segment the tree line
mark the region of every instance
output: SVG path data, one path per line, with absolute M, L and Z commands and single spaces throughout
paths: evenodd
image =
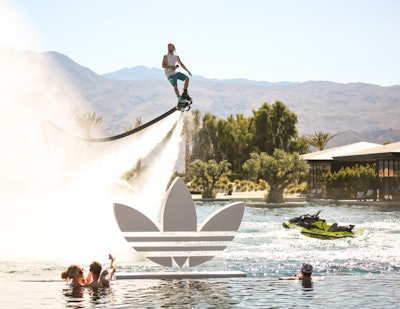
M 328 141 L 335 136 L 328 133 L 316 132 L 314 136 L 299 136 L 296 126 L 298 122 L 297 116 L 282 101 L 276 101 L 272 104 L 263 103 L 258 110 L 253 110 L 251 116 L 246 117 L 242 114 L 230 115 L 226 119 L 222 119 L 211 113 L 207 113 L 202 116 L 198 109 L 186 114 L 183 133 L 185 137 L 185 180 L 201 187 L 203 198 L 214 197 L 216 184 L 225 177 L 231 180 L 240 179 L 252 180 L 257 183 L 264 180 L 269 186 L 268 194 L 266 198 L 267 202 L 283 202 L 283 191 L 291 184 L 297 183 L 305 178 L 309 165 L 299 156 L 310 151 L 310 146 L 323 149 Z M 90 136 L 102 123 L 102 118 L 93 113 L 77 116 L 77 122 L 84 130 L 86 135 Z M 134 126 L 140 125 L 141 121 L 138 117 Z M 133 176 L 138 173 L 129 173 Z
M 298 121 L 296 114 L 289 110 L 284 103 L 277 101 L 273 104 L 263 103 L 258 110 L 253 110 L 251 116 L 247 117 L 241 114 L 231 115 L 225 119 L 218 119 L 214 114 L 206 113 L 202 118 L 199 111 L 193 111 L 191 129 L 188 133 L 191 138 L 190 176 L 188 180 L 196 183 L 200 183 L 203 190 L 203 197 L 212 197 L 216 194 L 213 190 L 218 180 L 224 176 L 234 179 L 250 179 L 257 183 L 261 180 L 267 181 L 269 188 L 267 202 L 283 202 L 283 193 L 289 184 L 294 183 L 305 177 L 309 167 L 306 162 L 300 158 L 300 154 L 309 152 L 310 138 L 299 136 L 296 126 Z

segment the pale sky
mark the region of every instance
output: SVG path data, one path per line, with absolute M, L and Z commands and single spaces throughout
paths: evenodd
M 37 52 L 57 51 L 99 74 L 103 74 L 121 69 L 142 65 L 161 68 L 161 62 L 169 42 L 173 42 L 182 61 L 194 75 L 220 79 L 243 78 L 273 82 L 285 81 L 300 82 L 322 80 L 344 83 L 362 82 L 387 86 L 400 84 L 400 0 L 249 0 L 245 1 L 225 0 L 79 0 L 0 0 L 0 44 Z

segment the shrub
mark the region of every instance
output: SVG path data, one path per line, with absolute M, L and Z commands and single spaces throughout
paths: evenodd
M 355 198 L 358 191 L 364 191 L 370 188 L 376 188 L 376 179 L 377 175 L 376 172 L 375 165 L 369 165 L 358 165 L 351 167 L 342 168 L 336 172 L 328 172 L 326 175 L 325 188 L 326 194 L 328 198 L 338 199 Z

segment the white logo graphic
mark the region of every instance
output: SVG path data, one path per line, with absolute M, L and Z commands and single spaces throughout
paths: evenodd
M 242 220 L 245 204 L 241 202 L 230 204 L 213 213 L 197 229 L 197 216 L 195 206 L 189 191 L 182 179 L 176 178 L 170 187 L 167 196 L 162 212 L 162 223 L 161 228 L 141 212 L 133 208 L 122 204 L 114 203 L 114 213 L 118 224 L 123 235 L 136 251 L 140 252 L 150 260 L 160 265 L 169 267 L 178 266 L 197 266 L 211 259 L 219 252 L 226 248 L 228 242 L 234 240 L 234 234 L 238 229 Z

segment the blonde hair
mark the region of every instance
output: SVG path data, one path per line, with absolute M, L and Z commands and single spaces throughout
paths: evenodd
M 61 278 L 67 280 L 73 279 L 83 275 L 83 271 L 80 266 L 74 265 L 70 265 L 67 270 L 63 271 L 61 274 Z

